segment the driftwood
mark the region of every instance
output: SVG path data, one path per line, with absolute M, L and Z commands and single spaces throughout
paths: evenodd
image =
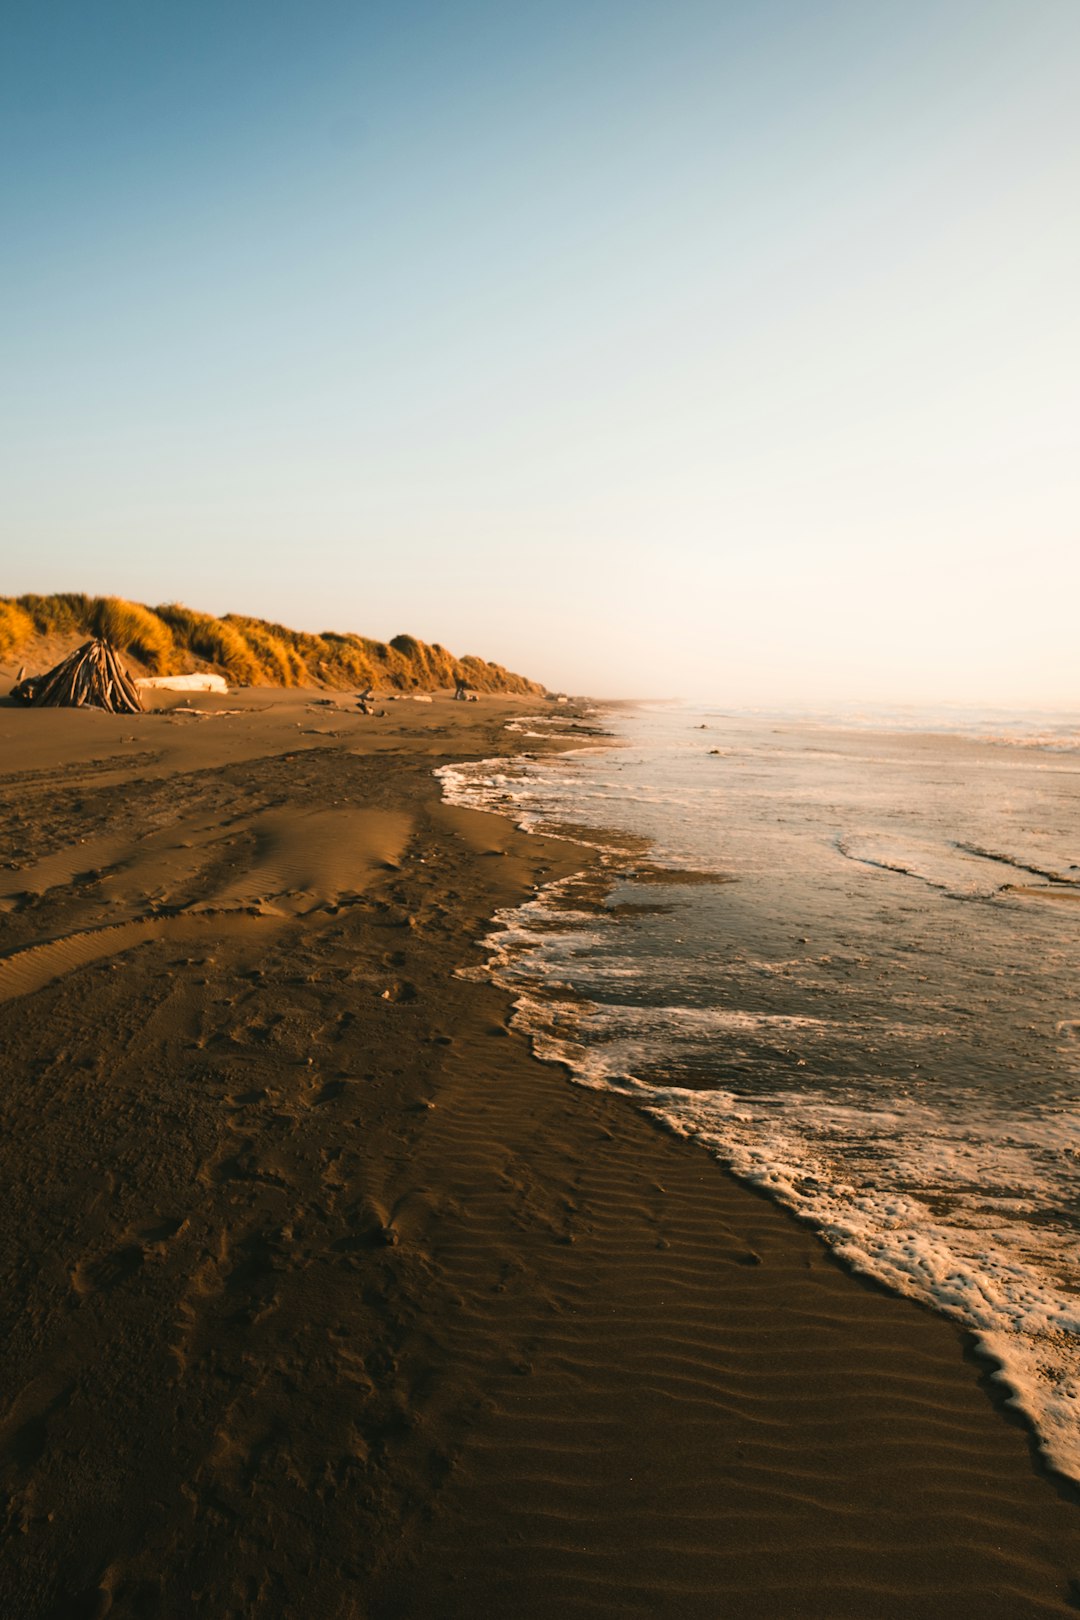
M 15 700 L 32 706 L 91 707 L 117 713 L 141 713 L 143 706 L 137 689 L 109 642 L 99 639 L 86 642 L 54 669 L 44 674 L 23 679 L 13 688 L 11 695 Z

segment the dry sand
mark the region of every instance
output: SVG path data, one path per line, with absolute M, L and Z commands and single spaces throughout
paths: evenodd
M 0 858 L 0 1156 L 3 1182 L 0 1472 L 6 1513 L 0 1612 L 13 1620 L 96 1616 L 417 1620 L 421 1617 L 1019 1617 L 1077 1612 L 1080 1518 L 1074 1495 L 1036 1472 L 1026 1431 L 1007 1416 L 953 1326 L 843 1274 L 803 1228 L 616 1098 L 576 1089 L 508 1032 L 505 996 L 457 977 L 493 909 L 581 861 L 575 849 L 440 803 L 432 767 L 515 746 L 501 726 L 522 700 L 392 705 L 376 720 L 286 694 L 253 693 L 196 707 L 240 712 L 126 717 L 0 709 L 5 847 Z

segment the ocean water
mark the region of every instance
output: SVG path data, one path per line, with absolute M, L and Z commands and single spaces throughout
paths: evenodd
M 555 883 L 494 922 L 487 971 L 515 993 L 517 1024 L 531 1034 L 539 1054 L 566 1064 L 579 1084 L 618 1091 L 806 1219 L 847 1264 L 965 1324 L 1028 1419 L 1049 1465 L 1080 1482 L 1080 719 L 935 716 L 758 717 L 665 705 L 605 714 L 612 739 L 588 738 L 559 714 L 520 717 L 520 734 L 566 736 L 568 753 L 453 767 L 442 773 L 446 796 L 602 848 L 605 878 Z

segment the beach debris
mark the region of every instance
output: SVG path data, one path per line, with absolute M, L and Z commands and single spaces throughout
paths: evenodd
M 10 693 L 15 701 L 37 707 L 89 707 L 115 713 L 142 713 L 143 706 L 138 689 L 109 642 L 96 637 L 84 643 L 53 669 L 43 674 L 21 679 Z
M 197 673 L 169 675 L 139 678 L 135 683 L 140 690 L 148 689 L 178 692 L 205 691 L 227 694 L 229 689 L 224 677 L 216 673 L 203 671 Z
M 192 707 L 178 706 L 172 709 L 159 711 L 168 721 L 179 717 L 203 719 L 242 716 L 246 711 L 238 709 L 221 710 L 217 709 L 209 710 Z

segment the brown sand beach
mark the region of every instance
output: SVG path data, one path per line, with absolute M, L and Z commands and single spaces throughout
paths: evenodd
M 503 725 L 522 698 L 390 703 L 378 718 L 302 692 L 190 698 L 145 716 L 0 708 L 4 842 L 0 867 L 0 1155 L 4 1190 L 0 1452 L 4 1521 L 0 1613 L 15 1620 L 114 1615 L 159 1620 L 681 1616 L 704 1620 L 1066 1616 L 1080 1607 L 1080 1515 L 1075 1492 L 1037 1470 L 1026 1429 L 1008 1414 L 956 1327 L 844 1273 L 804 1228 L 615 1097 L 577 1089 L 510 1032 L 507 996 L 454 970 L 483 960 L 477 941 L 494 909 L 585 860 L 575 845 L 520 834 L 509 821 L 443 805 L 433 768 L 522 745 Z

